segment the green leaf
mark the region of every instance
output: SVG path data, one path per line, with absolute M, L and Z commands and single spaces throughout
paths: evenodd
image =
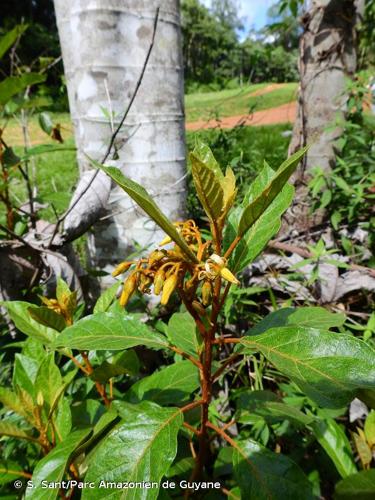
M 23 417 L 27 418 L 27 412 L 17 395 L 17 394 L 10 390 L 4 387 L 0 387 L 0 402 L 8 409 L 14 412 Z
M 5 168 L 10 168 L 20 164 L 21 159 L 15 154 L 13 149 L 9 147 L 5 147 L 2 157 L 2 162 Z
M 313 498 L 312 491 L 312 486 L 303 472 L 294 462 L 284 455 L 274 453 L 256 442 L 249 439 L 235 442 L 233 457 L 233 462 L 234 472 L 244 498 L 263 500 L 282 500 L 293 498 L 308 500 Z
M 66 298 L 67 297 L 68 297 L 74 293 L 70 289 L 67 283 L 59 276 L 57 277 L 56 292 L 56 299 L 57 299 L 59 303 L 63 303 Z
M 302 307 L 294 310 L 287 320 L 287 325 L 292 325 L 324 329 L 328 329 L 342 326 L 347 318 L 344 313 L 333 313 L 322 307 Z
M 16 425 L 12 422 L 8 422 L 4 420 L 0 420 L 0 436 L 6 436 L 13 437 L 21 439 L 30 439 L 30 436 L 27 431 L 21 429 Z
M 168 338 L 172 344 L 181 349 L 185 352 L 197 358 L 201 349 L 201 343 L 194 319 L 192 317 L 189 313 L 185 312 L 183 313 L 177 313 L 173 314 L 169 321 L 166 331 Z
M 120 375 L 127 374 L 134 375 L 138 373 L 139 369 L 139 360 L 134 350 L 123 351 L 117 358 L 110 362 L 106 361 L 108 360 L 103 361 L 100 365 L 95 368 L 91 375 L 91 378 L 102 383 L 107 383 L 109 379 Z
M 33 319 L 29 314 L 28 310 L 32 304 L 20 301 L 9 301 L 0 303 L 6 307 L 10 316 L 16 327 L 23 333 L 29 336 L 42 341 L 43 343 L 48 345 L 52 343 L 57 336 L 57 331 L 42 325 Z
M 282 164 L 260 194 L 254 199 L 250 203 L 245 209 L 239 222 L 238 235 L 242 237 L 265 211 L 280 192 L 298 165 L 303 156 L 309 148 L 305 147 L 293 155 L 284 162 Z
M 56 408 L 52 417 L 53 423 L 55 428 L 57 432 L 57 436 L 54 437 L 59 442 L 64 441 L 69 435 L 71 431 L 72 425 L 71 403 L 67 398 L 61 397 L 58 401 Z M 57 397 L 60 398 L 60 393 L 57 393 Z
M 40 362 L 27 356 L 18 353 L 15 355 L 15 359 L 13 375 L 13 386 L 22 388 L 27 392 L 35 399 L 35 395 L 36 397 L 34 386 L 38 370 L 40 366 Z
M 0 460 L 0 485 L 6 484 L 18 478 L 23 476 L 23 471 L 20 466 L 16 463 L 12 461 L 6 460 Z M 5 500 L 7 499 L 3 493 L 2 498 Z
M 130 402 L 137 402 L 142 400 L 142 399 L 155 402 L 161 405 L 174 404 L 176 405 L 184 402 L 190 395 L 194 391 L 199 388 L 199 378 L 197 368 L 189 361 L 181 361 L 165 367 L 149 376 L 144 378 L 133 385 L 129 392 Z
M 375 387 L 375 361 L 374 350 L 367 344 L 351 335 L 335 333 L 309 328 L 293 326 L 285 326 L 285 327 L 273 328 L 260 335 L 242 337 L 241 343 L 252 352 L 256 349 L 262 352 L 269 361 L 275 365 L 277 369 L 291 378 L 305 394 L 322 406 L 333 407 L 341 407 L 350 401 L 356 389 Z
M 28 27 L 28 25 L 24 24 L 19 24 L 21 25 L 16 25 L 12 30 L 8 32 L 0 38 L 0 60 L 4 55 L 13 45 Z
M 216 178 L 221 182 L 223 181 L 224 177 L 223 173 L 210 148 L 207 144 L 200 140 L 197 140 L 194 149 L 192 153 L 194 156 L 196 158 L 214 173 Z
M 161 211 L 154 201 L 143 187 L 137 183 L 126 177 L 122 173 L 117 167 L 106 167 L 91 159 L 90 160 L 91 163 L 105 172 L 146 212 L 149 216 L 181 249 L 193 262 L 197 262 L 197 258 L 191 250 L 185 241 L 180 235 L 173 224 L 168 219 Z
M 340 475 L 344 478 L 356 473 L 357 469 L 355 465 L 350 443 L 343 429 L 332 418 L 327 418 L 327 419 L 314 422 L 311 426 L 316 438 L 333 462 Z
M 103 292 L 98 299 L 95 305 L 93 312 L 95 313 L 106 312 L 109 308 L 113 301 L 115 300 L 117 292 L 121 283 L 122 282 L 118 281 L 117 282 Z
M 212 221 L 216 221 L 221 216 L 224 206 L 224 193 L 219 179 L 214 170 L 204 163 L 193 153 L 191 153 L 190 158 L 192 166 L 192 175 L 198 197 L 207 215 Z
M 267 422 L 272 423 L 285 420 L 290 420 L 292 423 L 305 426 L 314 421 L 314 417 L 306 414 L 294 407 L 281 402 L 266 401 L 257 405 L 252 413 L 263 417 Z
M 90 456 L 88 463 L 88 470 L 84 480 L 98 483 L 98 480 L 135 482 L 144 481 L 159 483 L 168 470 L 177 453 L 177 434 L 183 422 L 183 416 L 180 410 L 176 408 L 162 408 L 150 402 L 145 402 L 135 405 L 114 401 L 112 405 L 123 419 L 97 447 Z M 152 500 L 158 498 L 159 488 L 150 489 L 124 489 L 116 493 L 115 498 L 145 500 Z M 83 490 L 82 500 L 92 500 L 105 498 L 114 495 L 110 490 L 96 489 L 94 490 Z
M 337 483 L 334 496 L 334 500 L 373 500 L 375 497 L 375 469 L 361 471 L 344 479 Z
M 193 458 L 194 457 L 185 457 L 180 460 L 176 461 L 169 469 L 167 472 L 166 477 L 171 478 L 177 476 L 185 476 L 191 471 L 194 469 L 195 462 Z
M 55 347 L 68 347 L 73 349 L 86 350 L 118 350 L 127 349 L 139 345 L 144 345 L 156 349 L 166 348 L 168 344 L 165 338 L 149 329 L 145 324 L 141 323 L 138 319 L 134 319 L 131 315 L 127 316 L 123 313 L 119 314 L 110 312 L 106 312 L 87 316 L 64 330 L 56 340 Z
M 35 73 L 25 73 L 20 76 L 14 76 L 5 78 L 4 80 L 0 82 L 0 106 L 5 104 L 15 95 L 21 92 L 31 85 L 38 83 L 44 82 L 46 78 L 46 75 Z
M 370 447 L 371 448 L 375 446 L 375 411 L 373 410 L 372 409 L 366 418 L 364 427 L 364 431 L 367 442 Z
M 53 482 L 58 482 L 62 480 L 72 455 L 78 446 L 87 439 L 92 430 L 86 429 L 73 432 L 64 441 L 59 444 L 42 459 L 37 464 L 34 470 L 32 478 L 33 484 L 33 488 L 27 488 L 25 498 L 33 500 L 51 500 L 57 498 L 60 489 L 42 488 L 42 481 Z
M 237 246 L 231 257 L 229 267 L 235 272 L 239 272 L 256 258 L 264 248 L 268 242 L 279 230 L 281 226 L 281 216 L 287 209 L 291 203 L 294 195 L 294 187 L 287 183 L 265 211 L 256 221 Z M 265 166 L 250 187 L 243 204 L 245 206 L 260 195 L 274 176 L 275 172 L 266 163 Z M 235 237 L 238 231 L 238 226 L 242 210 L 238 207 L 230 213 L 226 231 L 225 240 L 228 246 Z
M 257 415 L 261 416 L 269 423 L 273 423 L 285 420 L 289 420 L 293 423 L 299 425 L 307 425 L 314 421 L 315 417 L 312 415 L 307 415 L 298 409 L 294 407 L 279 401 L 275 393 L 267 390 L 250 390 L 242 391 L 236 399 L 236 407 L 239 414 L 239 418 L 241 422 L 245 422 L 248 418 L 248 416 Z
M 34 320 L 43 325 L 53 329 L 60 332 L 66 328 L 66 323 L 63 317 L 50 308 L 43 306 L 39 307 L 29 307 L 28 311 L 30 315 Z
M 214 156 L 210 148 L 203 142 L 198 140 L 194 149 L 190 156 L 192 165 L 192 173 L 195 186 L 200 200 L 208 216 L 213 220 L 216 218 L 222 217 L 226 214 L 233 204 L 236 194 L 236 181 L 232 169 L 228 167 L 224 176 L 219 165 Z
M 49 113 L 45 112 L 43 112 L 39 114 L 38 119 L 39 124 L 41 128 L 47 135 L 51 135 L 53 128 L 53 123 Z
M 41 155 L 47 153 L 59 152 L 66 151 L 76 151 L 76 148 L 72 146 L 57 145 L 51 144 L 47 144 L 45 145 L 39 145 L 28 149 L 24 156 L 22 156 L 21 161 L 24 162 L 35 156 Z
M 248 331 L 246 335 L 255 335 L 265 332 L 271 328 L 291 325 L 315 328 L 324 329 L 328 329 L 342 326 L 346 319 L 345 314 L 339 313 L 333 313 L 321 307 L 311 307 L 291 308 L 289 307 L 280 309 L 271 313 L 264 318 L 256 325 Z
M 46 403 L 49 410 L 53 407 L 57 397 L 59 397 L 64 386 L 60 371 L 54 360 L 54 353 L 49 353 L 42 363 L 36 377 L 35 386 L 35 392 L 37 396 L 40 392 L 43 396 L 44 402 Z

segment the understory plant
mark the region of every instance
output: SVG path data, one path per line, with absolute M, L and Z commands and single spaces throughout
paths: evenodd
M 27 336 L 25 340 L 9 346 L 16 350 L 11 387 L 0 387 L 0 400 L 3 404 L 0 423 L 3 483 L 16 482 L 26 499 L 77 498 L 121 498 L 144 499 L 183 497 L 253 499 L 312 499 L 321 496 L 319 476 L 312 465 L 314 458 L 308 447 L 316 441 L 336 471 L 336 498 L 350 498 L 347 491 L 362 493 L 375 478 L 370 469 L 375 441 L 374 412 L 369 413 L 364 428 L 358 427 L 353 438 L 359 444 L 361 463 L 357 464 L 348 436 L 334 418 L 345 414 L 347 406 L 356 395 L 370 405 L 374 399 L 375 361 L 373 346 L 343 331 L 345 316 L 317 307 L 277 309 L 243 334 L 226 326 L 223 313 L 230 287 L 240 287 L 240 272 L 257 257 L 280 227 L 282 214 L 291 203 L 294 190 L 288 181 L 306 150 L 301 150 L 285 161 L 275 172 L 266 163 L 240 203 L 233 207 L 237 191 L 235 177 L 229 167 L 224 174 L 206 144 L 198 144 L 191 155 L 192 173 L 197 195 L 208 218 L 208 228 L 199 228 L 193 220 L 170 222 L 143 188 L 124 176 L 117 168 L 98 165 L 166 232 L 166 239 L 146 257 L 121 262 L 113 274 L 125 278 L 101 294 L 91 314 L 82 317 L 83 308 L 77 304 L 77 296 L 59 279 L 54 299 L 43 297 L 39 306 L 20 301 L 4 303 L 18 330 Z M 152 321 L 133 307 L 136 294 L 161 294 L 160 316 Z M 293 428 L 293 446 L 287 442 Z

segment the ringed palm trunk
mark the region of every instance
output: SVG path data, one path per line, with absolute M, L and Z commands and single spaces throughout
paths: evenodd
M 172 220 L 179 220 L 184 214 L 185 184 L 183 180 L 185 171 L 185 146 L 183 100 L 183 71 L 181 49 L 179 0 L 54 0 L 68 90 L 70 109 L 73 121 L 81 179 L 73 200 L 92 177 L 92 169 L 86 155 L 100 162 L 108 146 L 113 128 L 117 127 L 134 93 L 152 38 L 156 9 L 161 6 L 153 50 L 140 87 L 125 123 L 117 137 L 115 145 L 116 153 L 105 163 L 117 166 L 126 175 L 144 186 Z M 120 188 L 111 185 L 106 175 L 100 174 L 86 194 L 77 204 L 65 222 L 65 231 L 73 234 L 80 227 L 91 224 L 100 215 L 102 220 L 95 223 L 90 239 L 90 253 L 92 264 L 102 267 L 109 267 L 125 257 L 136 242 L 143 247 L 153 244 L 163 236 L 160 232 Z

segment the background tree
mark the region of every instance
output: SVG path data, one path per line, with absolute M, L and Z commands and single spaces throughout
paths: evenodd
M 357 56 L 356 49 L 356 25 L 359 3 L 353 0 L 312 0 L 308 10 L 301 17 L 303 32 L 300 41 L 300 56 L 299 60 L 300 80 L 300 89 L 298 103 L 298 113 L 293 132 L 293 137 L 289 148 L 291 153 L 307 143 L 311 146 L 297 175 L 297 182 L 300 186 L 299 195 L 296 200 L 298 207 L 295 220 L 296 224 L 303 227 L 311 225 L 306 208 L 307 191 L 304 187 L 313 167 L 319 167 L 328 173 L 335 159 L 334 142 L 340 136 L 341 128 L 333 126 L 338 119 L 344 117 L 347 98 L 345 90 L 347 77 L 352 78 L 356 69 Z
M 159 0 L 117 0 L 109 4 L 100 0 L 90 2 L 55 0 L 56 14 L 68 88 L 71 115 L 74 126 L 81 178 L 73 203 L 93 176 L 88 156 L 100 161 L 108 148 L 110 140 L 134 94 L 153 36 L 153 27 Z M 162 5 L 156 29 L 154 46 L 140 87 L 129 114 L 113 145 L 108 163 L 118 166 L 126 175 L 142 184 L 153 196 L 157 197 L 167 215 L 174 220 L 179 219 L 183 214 L 185 193 L 183 178 L 185 170 L 184 117 L 183 110 L 183 70 L 180 47 L 180 25 L 179 4 L 178 0 L 166 0 Z M 66 220 L 66 231 L 73 233 L 84 224 L 90 225 L 101 213 L 106 219 L 96 224 L 90 240 L 90 251 L 94 264 L 101 266 L 117 262 L 136 242 L 142 246 L 151 245 L 162 235 L 118 188 L 111 190 L 109 180 L 100 174 Z

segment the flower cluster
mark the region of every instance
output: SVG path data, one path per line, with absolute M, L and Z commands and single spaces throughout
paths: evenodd
M 194 298 L 200 288 L 201 302 L 204 307 L 210 305 L 212 297 L 213 283 L 219 276 L 232 283 L 238 284 L 238 281 L 226 266 L 226 260 L 213 252 L 211 240 L 204 241 L 201 233 L 193 220 L 175 223 L 176 228 L 189 247 L 196 256 L 197 262 L 193 262 L 181 249 L 176 243 L 171 249 L 157 248 L 146 258 L 142 258 L 137 261 L 125 261 L 119 264 L 112 274 L 116 276 L 129 272 L 125 280 L 120 298 L 120 305 L 126 306 L 130 298 L 137 289 L 142 293 L 152 293 L 152 288 L 155 295 L 161 294 L 161 304 L 166 305 L 175 289 L 180 288 L 190 298 Z M 167 237 L 158 245 L 161 247 L 172 242 L 171 238 Z
M 54 298 L 50 299 L 43 296 L 39 296 L 42 302 L 47 308 L 52 310 L 59 315 L 63 317 L 65 321 L 67 326 L 73 325 L 73 317 L 74 311 L 77 305 L 77 301 L 76 292 L 70 292 L 68 293 L 62 293 L 61 296 L 55 299 Z

